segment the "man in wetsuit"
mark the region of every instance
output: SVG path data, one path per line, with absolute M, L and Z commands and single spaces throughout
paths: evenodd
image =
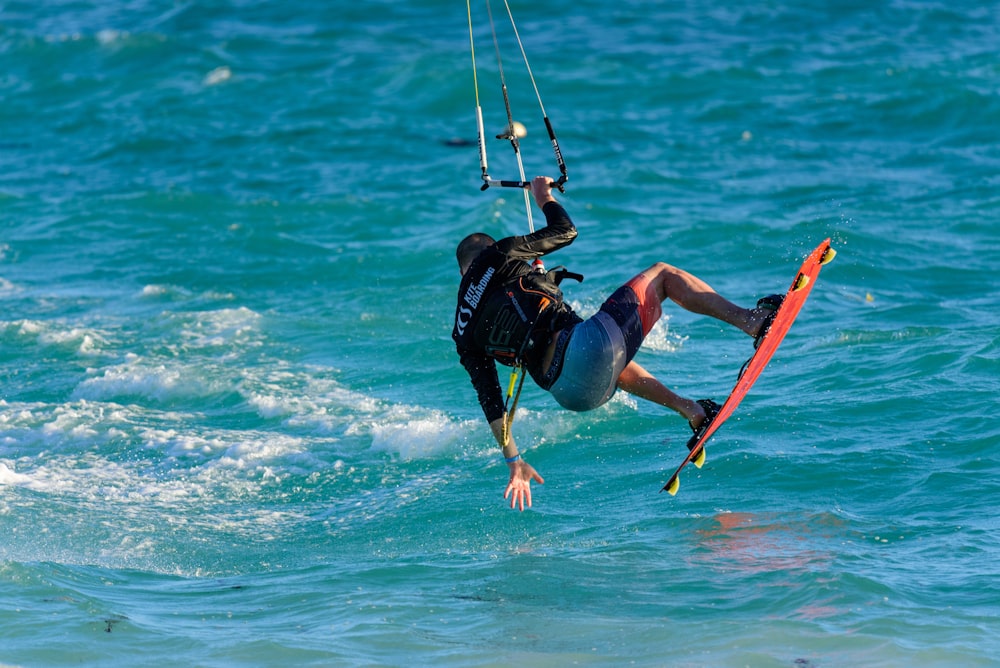
M 756 309 L 744 309 L 726 300 L 700 279 L 676 267 L 658 261 L 614 292 L 591 319 L 583 320 L 563 301 L 559 283 L 562 277 L 582 278 L 557 269 L 544 274 L 533 269 L 528 262 L 566 246 L 576 238 L 577 230 L 566 212 L 552 195 L 553 180 L 536 176 L 531 185 L 535 201 L 546 217 L 546 226 L 530 235 L 509 237 L 496 241 L 481 232 L 468 236 L 459 244 L 456 254 L 462 276 L 453 333 L 461 363 L 468 372 L 486 418 L 508 464 L 510 476 L 504 495 L 513 508 L 531 506 L 530 482 L 544 483 L 543 478 L 521 456 L 505 424 L 505 406 L 495 362 L 511 365 L 520 362 L 538 385 L 551 393 L 561 406 L 576 411 L 590 410 L 604 404 L 618 388 L 671 409 L 685 417 L 696 432 L 713 417 L 718 407 L 709 400 L 693 401 L 675 394 L 633 360 L 641 343 L 661 315 L 661 302 L 669 298 L 688 311 L 723 320 L 759 340 L 769 325 L 780 299 L 774 295 L 760 300 Z

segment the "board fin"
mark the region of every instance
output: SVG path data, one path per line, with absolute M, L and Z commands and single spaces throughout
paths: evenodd
M 671 496 L 675 496 L 679 489 L 679 477 L 675 477 L 660 491 L 667 491 Z
M 706 458 L 706 452 L 703 446 L 700 451 L 692 461 L 695 466 L 700 469 L 704 465 Z

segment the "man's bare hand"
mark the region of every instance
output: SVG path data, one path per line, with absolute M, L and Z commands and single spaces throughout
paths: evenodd
M 526 506 L 530 508 L 532 504 L 530 483 L 533 480 L 539 484 L 544 484 L 544 480 L 530 464 L 521 459 L 509 465 L 510 471 L 510 478 L 504 494 L 504 499 L 510 499 L 510 505 L 512 509 L 519 507 L 520 512 L 524 510 Z
M 533 194 L 538 207 L 541 208 L 547 203 L 551 201 L 556 201 L 551 191 L 555 184 L 551 177 L 547 176 L 536 176 L 533 180 L 531 185 Z

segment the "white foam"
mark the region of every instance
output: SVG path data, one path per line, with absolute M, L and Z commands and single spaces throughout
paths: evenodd
M 341 386 L 334 380 L 321 377 L 330 370 L 311 369 L 307 372 L 271 371 L 265 379 L 247 379 L 240 391 L 245 395 L 247 403 L 265 419 L 281 419 L 289 428 L 310 430 L 319 434 L 340 434 L 352 440 L 371 438 L 371 451 L 389 453 L 404 459 L 432 457 L 456 448 L 471 430 L 468 422 L 456 422 L 443 412 L 412 405 L 391 403 Z
M 196 295 L 184 288 L 179 286 L 167 284 L 147 284 L 140 290 L 139 297 L 148 299 L 151 298 L 174 298 L 180 300 L 186 300 L 196 298 L 203 299 L 207 301 L 225 301 L 230 302 L 234 300 L 235 296 L 230 293 L 222 293 L 215 291 L 209 291 Z
M 80 443 L 84 449 L 112 440 L 120 439 L 126 434 L 123 430 L 134 416 L 125 407 L 107 403 L 93 403 L 85 401 L 58 405 L 20 403 L 10 404 L 0 400 L 0 421 L 4 434 L 0 444 L 12 446 L 15 452 L 26 449 L 74 451 L 73 443 Z
M 95 376 L 82 382 L 73 393 L 73 398 L 97 401 L 115 399 L 121 397 L 145 397 L 160 401 L 193 396 L 204 396 L 211 393 L 211 386 L 201 378 L 198 368 L 181 365 L 170 367 L 163 364 L 149 364 L 135 355 L 129 355 L 129 360 L 124 363 L 100 370 L 92 369 L 88 371 Z
M 151 448 L 163 452 L 173 459 L 195 459 L 203 460 L 216 456 L 227 449 L 228 443 L 222 434 L 212 435 L 181 432 L 175 429 L 164 429 L 149 427 L 140 427 L 138 435 L 146 448 Z
M 22 320 L 11 323 L 18 328 L 19 334 L 26 336 L 39 335 L 43 330 L 43 326 L 40 322 L 25 320 Z
M 289 397 L 279 397 L 271 395 L 264 395 L 252 392 L 246 401 L 257 410 L 258 414 L 265 418 L 273 418 L 285 416 L 296 412 L 297 406 L 301 404 L 301 400 Z
M 7 463 L 0 461 L 0 485 L 6 485 L 16 487 L 21 487 L 42 493 L 61 493 L 76 489 L 77 484 L 86 484 L 87 481 L 71 482 L 71 476 L 79 472 L 79 469 L 74 469 L 68 476 L 61 466 L 52 467 L 47 465 L 38 466 L 28 458 L 23 458 L 18 462 L 12 461 Z M 18 467 L 31 473 L 20 473 L 16 472 Z
M 417 459 L 435 456 L 455 448 L 468 431 L 469 426 L 451 421 L 445 416 L 435 411 L 425 417 L 376 423 L 371 424 L 372 450 L 393 453 L 405 460 Z
M 75 347 L 76 352 L 84 356 L 93 356 L 100 355 L 108 342 L 101 333 L 78 328 L 72 328 L 68 330 L 55 331 L 44 334 L 40 337 L 40 341 L 60 345 L 66 345 Z
M 120 31 L 112 29 L 104 29 L 97 32 L 96 37 L 97 41 L 102 45 L 109 45 L 118 41 L 122 38 L 128 36 L 128 33 L 124 33 Z
M 187 347 L 202 348 L 224 346 L 233 343 L 238 343 L 242 346 L 251 345 L 259 345 L 259 342 L 250 340 L 250 335 L 257 331 L 261 316 L 245 306 L 232 309 L 224 309 L 194 314 L 192 320 L 183 327 L 179 335 L 185 339 Z
M 205 76 L 203 81 L 204 85 L 209 86 L 217 85 L 230 79 L 232 75 L 231 69 L 227 66 L 221 66 L 212 70 Z
M 167 317 L 179 322 L 168 323 L 173 333 L 179 334 L 180 344 L 174 339 L 165 347 L 177 354 L 164 357 L 143 357 L 133 353 L 126 354 L 123 362 L 106 367 L 96 367 L 88 370 L 89 377 L 76 388 L 72 397 L 93 400 L 113 400 L 122 397 L 146 397 L 157 401 L 206 396 L 223 390 L 232 383 L 231 373 L 219 378 L 220 360 L 234 359 L 249 348 L 263 346 L 263 340 L 259 333 L 260 316 L 247 307 L 203 312 L 171 314 Z M 83 332 L 80 336 L 79 352 L 101 351 L 107 345 L 99 333 Z M 199 352 L 210 354 L 212 359 L 206 362 Z M 71 337 L 73 331 L 63 334 Z
M 140 407 L 82 401 L 53 407 L 45 404 L 0 405 L 0 426 L 14 438 L 0 450 L 0 485 L 19 486 L 50 494 L 68 494 L 85 502 L 127 501 L 168 503 L 218 494 L 215 488 L 253 494 L 270 481 L 279 481 L 292 472 L 313 472 L 327 466 L 309 453 L 309 442 L 301 437 L 251 430 L 203 429 L 188 415 L 146 410 Z M 160 428 L 143 424 L 150 420 L 189 426 L 182 428 Z M 132 454 L 123 458 L 121 444 L 126 443 Z M 27 452 L 16 459 L 9 455 Z
M 679 335 L 673 332 L 669 328 L 669 316 L 663 316 L 653 327 L 643 342 L 642 348 L 652 351 L 667 352 L 677 352 L 683 345 L 687 341 L 688 337 Z
M 14 329 L 18 335 L 29 339 L 34 337 L 40 345 L 57 347 L 63 349 L 70 349 L 83 357 L 93 357 L 106 355 L 105 351 L 109 344 L 109 335 L 102 331 L 92 328 L 74 327 L 65 327 L 57 321 L 44 321 L 20 320 L 4 324 L 5 328 Z
M 307 447 L 303 439 L 298 437 L 265 433 L 254 433 L 243 439 L 227 444 L 226 448 L 215 464 L 218 467 L 231 467 L 239 469 L 251 468 L 258 464 L 266 462 L 277 462 L 291 454 L 303 452 Z M 265 479 L 280 477 L 272 466 L 261 466 L 260 470 Z
M 332 433 L 342 429 L 358 416 L 364 418 L 380 414 L 384 409 L 382 403 L 372 397 L 342 387 L 334 381 L 320 377 L 323 369 L 314 369 L 309 372 L 271 371 L 265 379 L 247 379 L 241 391 L 245 395 L 247 403 L 256 409 L 259 415 L 267 419 L 284 418 L 287 425 L 298 428 L 307 428 L 323 433 Z
M 161 505 L 176 507 L 182 517 L 185 504 L 203 504 L 214 499 L 251 498 L 264 494 L 277 482 L 294 475 L 346 475 L 387 454 L 404 461 L 460 453 L 470 440 L 493 455 L 490 433 L 482 419 L 460 421 L 443 412 L 416 405 L 398 404 L 341 386 L 327 367 L 296 368 L 278 363 L 240 368 L 241 379 L 233 384 L 231 369 L 226 365 L 197 363 L 204 355 L 188 355 L 186 365 L 173 358 L 148 358 L 130 354 L 119 364 L 97 370 L 77 387 L 73 401 L 64 404 L 0 402 L 0 485 L 26 488 L 80 505 L 113 506 L 117 513 L 136 514 L 129 522 L 162 521 Z M 226 390 L 239 392 L 263 420 L 246 428 L 221 426 L 190 410 L 165 410 L 132 397 L 167 398 L 201 393 L 228 382 Z M 207 328 L 214 331 L 255 321 L 257 316 L 248 310 L 237 309 L 212 319 Z M 263 516 L 246 521 L 259 529 L 276 518 Z M 526 410 L 523 419 L 535 421 Z M 266 421 L 280 419 L 280 427 Z
M 5 461 L 0 461 L 0 485 L 27 485 L 33 481 L 29 476 L 16 473 Z
M 168 295 L 171 291 L 170 287 L 163 285 L 157 285 L 151 284 L 143 287 L 140 294 L 144 297 L 158 297 Z

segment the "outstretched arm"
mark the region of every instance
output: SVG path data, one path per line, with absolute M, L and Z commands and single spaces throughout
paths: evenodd
M 459 348 L 461 362 L 469 374 L 496 442 L 501 445 L 504 458 L 515 460 L 507 463 L 510 473 L 510 477 L 504 495 L 505 499 L 510 498 L 511 508 L 518 506 L 523 512 L 525 505 L 531 508 L 531 497 L 530 484 L 532 480 L 540 484 L 544 483 L 543 478 L 519 456 L 519 452 L 512 436 L 508 434 L 506 443 L 503 442 L 504 404 L 494 362 L 482 355 Z
M 507 461 L 510 477 L 504 493 L 504 500 L 509 498 L 512 510 L 516 507 L 523 511 L 525 506 L 531 507 L 532 503 L 530 486 L 531 480 L 543 485 L 544 480 L 531 465 L 526 462 L 520 455 L 512 435 L 508 434 L 506 443 L 502 443 L 504 427 L 504 417 L 489 422 L 491 429 L 496 440 L 502 447 L 503 456 Z

